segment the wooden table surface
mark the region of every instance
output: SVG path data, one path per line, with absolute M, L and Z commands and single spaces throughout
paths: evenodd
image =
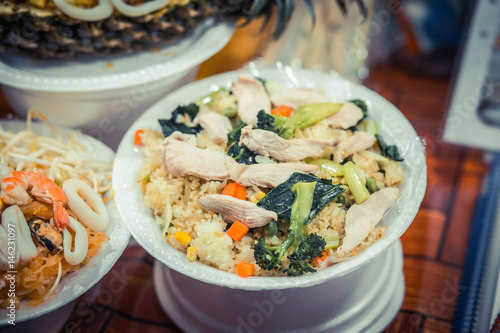
M 384 332 L 450 332 L 466 248 L 469 228 L 474 206 L 474 200 L 478 194 L 487 171 L 481 151 L 457 146 L 443 142 L 441 138 L 446 101 L 451 82 L 448 78 L 426 77 L 389 63 L 374 67 L 364 84 L 391 102 L 404 113 L 426 144 L 428 175 L 427 191 L 419 212 L 411 226 L 402 237 L 404 255 L 405 297 L 398 314 Z M 79 299 L 79 303 L 63 331 L 69 332 L 181 332 L 172 319 L 163 312 L 156 298 L 152 276 L 153 258 L 140 247 L 131 245 L 127 248 L 110 273 L 99 283 Z M 201 66 L 199 78 L 238 68 L 253 57 L 264 41 L 255 34 L 256 28 L 251 26 L 244 29 L 239 29 L 229 45 Z M 122 274 L 124 288 L 121 293 L 113 293 L 111 298 L 100 297 L 104 291 L 115 288 L 112 281 L 117 273 Z M 0 94 L 0 117 L 5 118 L 12 112 L 4 99 Z

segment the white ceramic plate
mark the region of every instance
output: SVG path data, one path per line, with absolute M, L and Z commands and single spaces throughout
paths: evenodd
M 47 59 L 37 60 L 21 57 L 11 52 L 0 53 L 0 83 L 6 85 L 22 89 L 52 92 L 79 92 L 109 90 L 157 82 L 164 78 L 183 72 L 195 67 L 221 49 L 230 39 L 234 31 L 235 24 L 231 22 L 217 22 L 212 18 L 205 21 L 186 37 L 172 44 L 167 45 L 156 52 L 150 51 L 135 52 L 128 55 L 120 54 L 95 57 L 87 55 L 68 60 L 58 59 Z M 112 68 L 106 68 L 109 63 L 113 64 Z
M 110 224 L 105 232 L 111 240 L 104 242 L 98 254 L 93 257 L 87 264 L 83 265 L 81 269 L 62 278 L 56 290 L 56 294 L 48 298 L 45 302 L 35 306 L 28 306 L 26 300 L 22 301 L 19 308 L 16 309 L 16 324 L 39 317 L 50 312 L 58 309 L 74 300 L 88 290 L 109 272 L 128 244 L 130 236 L 119 215 L 116 204 L 116 200 L 112 199 L 107 204 L 110 217 Z M 114 156 L 113 150 L 91 137 L 81 134 L 78 138 L 80 142 L 88 149 L 90 156 L 106 160 L 112 160 Z M 26 129 L 26 123 L 19 121 L 0 121 L 1 126 L 5 129 L 10 129 L 16 132 Z M 38 133 L 49 135 L 51 134 L 50 130 L 45 126 L 34 124 L 34 130 Z M 8 324 L 7 310 L 0 309 L 0 327 Z M 69 133 L 70 130 L 57 127 L 61 134 Z
M 360 85 L 347 81 L 336 74 L 294 69 L 278 65 L 264 69 L 252 63 L 245 69 L 216 76 L 192 83 L 176 91 L 160 101 L 144 113 L 126 133 L 118 149 L 113 170 L 113 182 L 119 211 L 132 235 L 143 248 L 158 260 L 174 270 L 204 282 L 227 287 L 248 290 L 282 289 L 315 285 L 332 278 L 341 276 L 368 262 L 400 238 L 414 219 L 424 195 L 426 184 L 426 169 L 424 149 L 413 127 L 397 108 L 376 93 Z M 342 101 L 354 98 L 365 99 L 369 105 L 369 115 L 378 122 L 379 130 L 389 144 L 397 144 L 405 160 L 402 164 L 405 172 L 405 181 L 400 187 L 403 197 L 383 218 L 381 225 L 389 227 L 385 237 L 354 258 L 318 272 L 298 277 L 259 277 L 242 279 L 236 275 L 221 271 L 198 262 L 191 263 L 187 261 L 185 254 L 174 249 L 161 239 L 160 230 L 151 213 L 143 204 L 143 196 L 136 183 L 136 176 L 144 162 L 141 152 L 133 145 L 133 136 L 137 129 L 148 127 L 160 130 L 157 119 L 163 118 L 178 105 L 187 104 L 213 89 L 216 85 L 230 88 L 230 84 L 236 80 L 239 73 L 253 74 L 264 79 L 277 81 L 289 87 L 315 87 L 323 91 L 333 101 Z

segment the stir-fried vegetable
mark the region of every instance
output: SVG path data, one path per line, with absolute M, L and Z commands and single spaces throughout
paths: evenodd
M 143 146 L 142 136 L 144 132 L 144 129 L 139 129 L 135 132 L 134 141 L 134 145 L 137 146 Z
M 382 136 L 380 134 L 376 134 L 375 136 L 377 140 L 378 145 L 382 153 L 382 155 L 391 158 L 392 160 L 400 162 L 404 160 L 401 156 L 396 145 L 387 145 L 384 140 Z
M 317 166 L 321 169 L 329 174 L 330 176 L 335 177 L 343 176 L 342 170 L 342 166 L 341 164 L 328 159 L 320 158 L 316 158 L 312 159 L 308 159 L 305 161 L 309 164 L 312 164 Z
M 326 243 L 323 238 L 315 234 L 306 235 L 305 226 L 310 220 L 309 218 L 313 204 L 313 198 L 315 190 L 316 182 L 308 183 L 296 183 L 290 189 L 293 193 L 295 197 L 291 210 L 291 215 L 290 224 L 287 236 L 281 245 L 273 247 L 265 244 L 265 238 L 260 238 L 254 248 L 254 256 L 257 264 L 262 268 L 266 270 L 279 269 L 291 276 L 297 276 L 309 272 L 314 272 L 313 262 L 316 257 L 320 256 L 325 247 Z M 291 263 L 285 268 L 281 260 L 290 248 L 294 250 L 287 256 Z
M 236 183 L 228 183 L 223 190 L 222 194 L 231 196 L 241 200 L 246 200 L 246 187 L 238 184 Z
M 236 266 L 236 272 L 238 276 L 243 277 L 248 277 L 254 275 L 255 271 L 255 266 L 253 263 L 243 262 L 238 262 L 238 263 Z
M 219 87 L 218 89 L 206 95 L 201 97 L 197 102 L 198 105 L 204 105 L 208 106 L 217 112 L 221 113 L 227 117 L 231 118 L 237 115 L 237 108 L 234 101 L 229 98 L 229 93 L 224 87 Z
M 376 161 L 379 165 L 383 167 L 389 164 L 390 162 L 390 160 L 388 158 L 381 155 L 377 153 L 370 151 L 366 150 L 358 153 L 361 157 L 368 159 L 370 159 Z
M 285 105 L 280 105 L 276 107 L 271 111 L 271 114 L 279 116 L 288 117 L 290 117 L 292 110 L 291 108 Z
M 278 226 L 276 221 L 272 220 L 270 222 L 263 227 L 264 233 L 266 237 L 271 237 L 275 236 L 278 232 Z
M 317 122 L 334 114 L 342 108 L 343 103 L 320 103 L 316 104 L 311 104 L 299 107 L 292 117 L 287 117 L 277 116 L 268 114 L 261 110 L 258 114 L 258 121 L 257 126 L 259 129 L 268 130 L 276 133 L 286 139 L 290 139 L 295 131 L 317 123 Z
M 249 149 L 244 145 L 240 145 L 236 142 L 229 147 L 227 154 L 233 158 L 236 162 L 249 165 L 257 163 L 256 158 L 257 154 L 252 151 Z
M 192 122 L 198 113 L 199 109 L 198 105 L 192 103 L 186 106 L 178 106 L 172 113 L 171 117 L 168 119 L 158 119 L 164 137 L 168 137 L 175 131 L 179 131 L 186 134 L 196 134 L 202 130 L 202 127 L 199 125 L 186 125 L 191 122 Z M 186 119 L 187 116 L 190 119 Z
M 242 223 L 238 221 L 235 221 L 227 231 L 226 234 L 230 237 L 235 241 L 239 241 L 248 233 L 249 229 L 247 226 Z
M 368 190 L 362 181 L 357 172 L 355 165 L 350 161 L 345 163 L 342 168 L 344 176 L 350 189 L 356 203 L 359 204 L 366 200 L 370 194 Z
M 341 185 L 332 185 L 331 181 L 319 178 L 311 174 L 297 173 L 293 173 L 288 180 L 282 183 L 268 192 L 265 197 L 258 202 L 257 205 L 262 208 L 276 212 L 279 217 L 289 219 L 291 218 L 291 210 L 295 197 L 291 189 L 294 184 L 301 182 L 316 182 L 316 186 L 314 190 L 313 199 L 313 204 L 310 212 L 309 221 L 313 218 L 330 202 L 346 190 Z
M 371 194 L 379 190 L 379 188 L 374 177 L 372 176 L 366 178 L 366 186 L 370 194 Z

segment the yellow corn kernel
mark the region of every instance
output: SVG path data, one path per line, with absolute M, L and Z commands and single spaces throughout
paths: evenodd
M 186 255 L 188 261 L 193 262 L 196 260 L 197 256 L 197 251 L 195 247 L 189 246 L 191 247 L 188 247 Z
M 254 203 L 256 203 L 260 201 L 266 194 L 264 192 L 260 191 L 256 193 L 255 194 L 251 200 Z
M 175 235 L 175 239 L 180 243 L 183 245 L 188 245 L 190 242 L 192 238 L 185 232 L 183 231 L 178 231 Z

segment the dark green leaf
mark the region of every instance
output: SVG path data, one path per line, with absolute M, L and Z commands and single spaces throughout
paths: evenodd
M 182 117 L 187 114 L 191 121 L 195 118 L 198 113 L 199 107 L 193 103 L 186 106 L 178 106 L 172 113 L 170 119 L 160 119 L 158 120 L 162 130 L 164 137 L 168 137 L 175 131 L 179 131 L 186 134 L 196 134 L 202 130 L 202 127 L 199 125 L 193 126 L 189 126 L 182 122 L 177 121 L 179 115 Z
M 231 145 L 236 142 L 236 143 L 239 142 L 241 134 L 241 129 L 247 125 L 238 118 L 238 119 L 232 131 L 228 133 L 228 145 Z
M 375 136 L 376 140 L 377 138 L 378 145 L 381 151 L 382 155 L 396 161 L 400 162 L 404 160 L 404 159 L 400 154 L 396 145 L 387 145 L 385 141 L 381 135 L 377 134 Z
M 269 191 L 257 204 L 259 207 L 276 212 L 280 218 L 290 219 L 291 207 L 294 201 L 295 197 L 290 188 L 295 184 L 299 182 L 317 182 L 314 192 L 313 202 L 308 222 L 318 214 L 333 199 L 345 191 L 345 189 L 338 185 L 332 185 L 330 181 L 319 178 L 311 174 L 300 173 L 296 172 L 286 181 Z
M 248 165 L 257 163 L 255 159 L 256 156 L 258 155 L 249 149 L 244 145 L 239 146 L 238 142 L 234 142 L 229 148 L 227 152 L 228 155 L 232 157 L 235 161 L 239 163 Z

